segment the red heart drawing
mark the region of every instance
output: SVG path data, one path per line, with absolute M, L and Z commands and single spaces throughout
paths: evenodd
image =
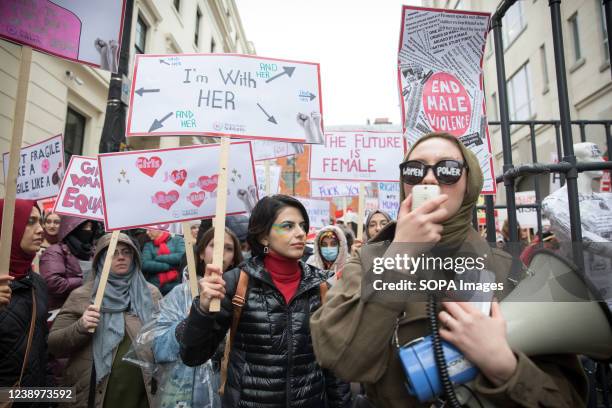
M 176 184 L 180 186 L 182 186 L 186 180 L 187 176 L 187 174 L 186 170 L 182 169 L 180 170 L 175 170 L 171 172 L 171 180 Z
M 208 192 L 212 192 L 217 188 L 218 182 L 218 176 L 216 173 L 215 175 L 208 177 L 210 176 L 202 176 L 198 178 L 198 184 L 199 188 Z
M 162 159 L 156 156 L 154 156 L 150 158 L 143 157 L 139 157 L 136 162 L 136 165 L 139 170 L 150 177 L 153 177 L 158 170 L 162 166 Z
M 176 190 L 172 190 L 167 193 L 160 191 L 156 192 L 151 201 L 167 211 L 179 198 L 179 194 Z
M 198 192 L 192 192 L 187 198 L 187 200 L 197 207 L 200 207 L 201 205 L 204 201 L 205 197 L 205 193 L 202 191 Z

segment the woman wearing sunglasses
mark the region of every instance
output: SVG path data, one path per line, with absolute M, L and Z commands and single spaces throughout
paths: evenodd
M 476 156 L 454 137 L 443 133 L 431 133 L 418 140 L 400 166 L 401 178 L 401 204 L 397 222 L 390 223 L 349 261 L 344 269 L 342 283 L 331 288 L 327 302 L 312 316 L 311 325 L 314 347 L 319 362 L 344 380 L 364 382 L 367 395 L 376 408 L 425 406 L 407 392 L 406 379 L 396 347 L 430 334 L 426 305 L 427 293 L 406 291 L 391 294 L 374 291 L 361 284 L 368 285 L 367 275 L 372 273 L 374 257 L 394 257 L 402 252 L 415 256 L 415 247 L 428 254 L 444 253 L 456 257 L 467 252 L 486 257 L 488 270 L 493 271 L 496 281 L 505 284 L 505 292 L 495 294 L 501 298 L 515 287 L 508 279 L 512 259 L 500 250 L 490 248 L 486 241 L 471 226 L 472 214 L 483 184 L 483 175 Z M 584 406 L 587 393 L 586 381 L 576 355 L 544 355 L 531 358 L 509 346 L 506 337 L 506 323 L 496 302 L 492 302 L 490 314 L 485 315 L 470 303 L 445 301 L 438 307 L 441 338 L 457 347 L 481 372 L 471 387 L 478 398 L 489 400 L 495 406 L 516 406 L 577 407 Z M 420 184 L 439 185 L 441 194 L 424 202 L 420 207 L 412 210 L 413 188 Z

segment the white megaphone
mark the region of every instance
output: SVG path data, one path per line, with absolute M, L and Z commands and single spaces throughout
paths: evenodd
M 511 347 L 528 355 L 553 354 L 583 354 L 595 359 L 607 359 L 612 357 L 612 322 L 605 303 L 594 301 L 580 273 L 576 267 L 553 252 L 546 250 L 540 250 L 534 254 L 529 269 L 532 273 L 521 281 L 517 286 L 500 304 L 503 316 L 507 322 L 507 331 L 508 341 Z

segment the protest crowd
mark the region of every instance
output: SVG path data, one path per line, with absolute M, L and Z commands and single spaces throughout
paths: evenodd
M 319 64 L 233 54 L 137 55 L 133 74 L 128 123 L 121 138 L 140 136 L 175 137 L 190 135 L 220 138 L 209 143 L 147 150 L 111 149 L 93 157 L 73 155 L 66 166 L 61 134 L 32 146 L 11 145 L 9 165 L 5 156 L 5 195 L 0 200 L 1 251 L 8 256 L 0 261 L 0 407 L 163 408 L 354 408 L 452 407 L 599 408 L 598 397 L 607 398 L 612 340 L 612 282 L 607 265 L 596 271 L 572 264 L 563 240 L 570 232 L 565 196 L 555 192 L 538 204 L 550 222 L 533 236 L 532 226 L 523 227 L 512 217 L 487 223 L 490 235 L 478 218 L 484 196 L 498 194 L 481 88 L 483 55 L 491 15 L 405 6 L 397 65 L 403 125 L 396 129 L 323 127 Z M 582 219 L 585 242 L 598 243 L 599 220 L 611 220 L 612 199 L 591 189 L 598 172 L 576 175 L 582 207 L 593 211 Z M 309 157 L 310 196 L 290 195 L 280 189 L 281 169 L 271 161 L 305 154 Z M 119 43 L 98 38 L 95 44 L 100 63 L 71 58 L 116 73 Z M 603 162 L 604 156 L 594 142 L 574 145 L 580 161 Z M 245 109 L 244 94 L 254 100 L 264 94 L 283 107 L 272 117 L 260 103 Z M 44 52 L 49 50 L 0 33 L 1 37 Z M 598 382 L 594 383 L 594 364 L 607 367 Z M 612 252 L 601 246 L 595 255 L 610 260 Z M 437 42 L 433 55 L 424 44 L 425 38 Z M 165 104 L 185 99 L 184 108 Z M 338 206 L 338 198 L 359 204 Z M 42 389 L 56 396 L 37 398 Z M 188 93 L 183 83 L 201 87 Z M 460 59 L 458 48 L 470 50 Z

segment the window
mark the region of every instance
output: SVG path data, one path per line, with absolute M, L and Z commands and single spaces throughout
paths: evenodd
M 607 29 L 605 21 L 605 12 L 603 4 L 603 2 L 599 0 L 596 1 L 599 3 L 600 8 L 601 22 L 601 26 L 603 37 L 603 42 L 605 61 L 610 61 L 609 49 L 608 40 L 608 36 Z
M 492 105 L 488 115 L 491 119 L 493 121 L 497 121 L 499 120 L 498 113 L 498 108 L 497 95 L 498 94 L 494 93 L 491 95 L 491 99 Z
M 546 51 L 545 46 L 543 43 L 540 47 L 540 55 L 542 71 L 543 92 L 548 92 L 549 80 L 547 66 Z
M 202 16 L 202 14 L 199 8 L 197 8 L 196 13 L 195 31 L 194 34 L 194 42 L 197 47 L 199 44 L 199 39 L 200 27 Z
M 173 4 L 174 8 L 178 11 L 180 11 L 180 0 L 173 0 Z
M 211 53 L 215 53 L 216 49 L 216 44 L 214 38 L 211 38 L 211 44 L 210 51 Z
M 531 88 L 531 84 L 529 72 L 528 61 L 509 79 L 507 83 L 510 118 L 512 120 L 528 120 L 534 115 L 534 103 Z
M 572 45 L 574 57 L 574 61 L 576 62 L 580 60 L 582 56 L 581 53 L 579 33 L 578 20 L 578 14 L 576 13 L 570 17 L 568 21 L 569 22 L 572 39 Z
M 148 29 L 147 25 L 140 15 L 138 15 L 135 33 L 135 41 L 134 45 L 136 54 L 144 54 L 146 49 L 146 37 Z
M 67 112 L 65 129 L 64 134 L 64 146 L 65 162 L 67 163 L 72 155 L 78 155 L 82 154 L 83 145 L 86 121 L 86 117 L 76 111 L 70 107 L 68 107 Z
M 507 48 L 515 40 L 525 27 L 525 21 L 523 13 L 523 3 L 519 1 L 508 9 L 502 21 L 502 36 L 504 44 L 504 48 Z

